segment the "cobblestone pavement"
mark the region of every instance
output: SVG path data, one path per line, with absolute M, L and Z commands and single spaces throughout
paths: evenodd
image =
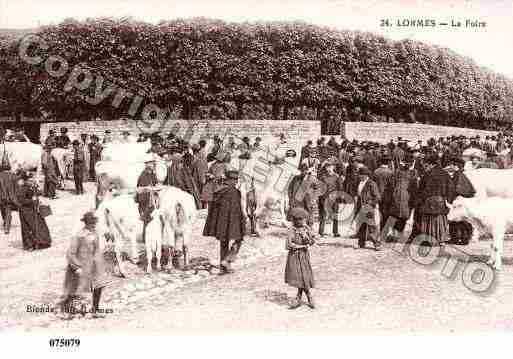
M 97 330 L 216 330 L 231 331 L 243 329 L 254 330 L 307 330 L 332 329 L 353 331 L 370 330 L 394 330 L 407 331 L 430 330 L 459 331 L 505 329 L 513 328 L 512 304 L 513 294 L 512 274 L 513 245 L 507 240 L 505 247 L 505 268 L 498 274 L 495 289 L 486 295 L 477 295 L 466 288 L 461 279 L 461 268 L 453 278 L 447 278 L 441 274 L 447 254 L 434 265 L 427 267 L 419 264 L 389 248 L 379 252 L 369 249 L 353 250 L 349 238 L 325 238 L 310 251 L 317 285 L 314 293 L 318 309 L 312 310 L 305 306 L 293 311 L 287 308 L 296 291 L 283 283 L 285 258 L 283 230 L 275 229 L 260 238 L 245 240 L 236 273 L 220 277 L 203 270 L 197 271 L 145 274 L 142 269 L 133 267 L 128 279 L 119 280 L 105 291 L 103 307 L 114 311 L 103 319 L 84 319 L 62 320 L 52 314 L 27 312 L 26 305 L 54 304 L 60 297 L 65 264 L 64 255 L 70 234 L 76 227 L 81 214 L 94 203 L 92 195 L 76 196 L 64 194 L 51 205 L 55 214 L 48 220 L 53 238 L 53 247 L 47 250 L 31 253 L 22 251 L 17 219 L 10 235 L 0 241 L 0 282 L 2 289 L 0 300 L 0 329 L 50 330 L 61 329 L 72 331 Z M 212 263 L 217 263 L 217 241 L 197 235 L 191 243 L 190 257 L 208 257 Z M 483 260 L 488 252 L 489 242 L 479 242 L 463 247 L 448 248 L 447 252 L 462 259 L 461 249 L 475 257 Z M 195 232 L 200 233 L 204 219 L 198 219 Z M 90 184 L 87 191 L 93 193 Z

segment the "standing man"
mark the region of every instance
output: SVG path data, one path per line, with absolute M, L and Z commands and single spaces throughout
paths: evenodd
M 380 166 L 374 172 L 374 178 L 376 183 L 378 187 L 381 200 L 379 204 L 380 220 L 380 229 L 384 229 L 383 228 L 388 218 L 388 214 L 387 205 L 384 200 L 385 198 L 384 193 L 393 175 L 393 171 L 389 167 L 388 165 L 391 159 L 387 156 L 383 156 L 380 160 Z
M 235 259 L 240 249 L 245 231 L 246 220 L 241 203 L 241 193 L 236 187 L 239 179 L 239 175 L 238 171 L 227 171 L 225 175 L 225 186 L 214 193 L 214 200 L 208 208 L 208 214 L 203 233 L 204 236 L 214 236 L 220 243 L 220 265 L 221 275 L 233 272 L 231 264 Z M 230 249 L 230 241 L 234 241 Z
M 99 138 L 94 133 L 91 137 L 91 143 L 89 143 L 90 163 L 89 170 L 90 168 L 90 177 L 92 180 L 96 180 L 96 176 L 95 167 L 96 163 L 101 160 L 101 156 L 102 148 L 101 144 L 99 142 Z
M 4 128 L 0 126 L 0 211 L 3 222 L 3 229 L 5 234 L 9 234 L 11 226 L 11 221 L 12 217 L 11 214 L 12 208 L 17 205 L 16 186 L 16 176 L 10 172 L 11 166 L 10 167 L 9 156 L 4 141 L 4 137 L 6 132 Z
M 50 128 L 48 137 L 45 139 L 44 144 L 48 146 L 48 145 L 54 147 L 56 146 L 56 139 L 55 130 Z
M 44 176 L 44 196 L 52 199 L 56 199 L 56 189 L 59 183 L 59 180 L 61 177 L 60 171 L 55 157 L 51 154 L 53 147 L 50 145 L 45 145 L 41 160 L 42 169 Z
M 402 144 L 402 142 L 399 142 L 398 145 L 393 147 L 392 152 L 392 158 L 394 166 L 394 170 L 395 169 L 400 167 L 400 163 L 404 161 L 405 153 L 403 149 L 401 148 Z
M 326 222 L 330 215 L 333 225 L 332 233 L 334 237 L 340 237 L 338 230 L 338 212 L 339 206 L 338 199 L 335 195 L 338 191 L 342 191 L 343 185 L 343 178 L 336 174 L 335 171 L 336 162 L 332 160 L 328 160 L 325 164 L 326 173 L 321 176 L 320 181 L 325 185 L 325 192 L 319 198 L 319 212 L 320 216 L 319 233 L 321 237 L 325 237 L 324 230 Z
M 56 147 L 63 148 L 67 148 L 69 145 L 71 141 L 67 134 L 68 130 L 66 127 L 62 127 L 60 130 L 61 133 L 60 136 L 57 136 L 56 141 Z
M 145 226 L 151 219 L 150 215 L 154 209 L 154 206 L 152 202 L 152 194 L 151 189 L 143 189 L 138 191 L 135 198 L 136 203 L 138 203 L 138 208 L 140 215 L 141 219 L 144 223 Z M 158 181 L 155 172 L 155 160 L 150 153 L 145 161 L 145 168 L 139 177 L 137 183 L 137 187 L 152 187 L 157 185 Z
M 355 245 L 355 249 L 359 247 L 361 248 L 365 247 L 365 241 L 373 241 L 376 252 L 377 251 L 381 250 L 381 243 L 375 219 L 376 206 L 381 201 L 379 190 L 377 185 L 370 177 L 372 174 L 368 168 L 364 166 L 359 169 L 360 182 L 358 186 L 358 195 L 355 214 L 356 212 L 358 246 Z
M 73 173 L 76 191 L 76 194 L 79 195 L 84 193 L 83 187 L 84 171 L 84 167 L 85 157 L 83 149 L 78 140 L 74 140 L 72 144 L 73 146 L 73 154 L 74 152 L 73 161 Z
M 104 145 L 112 142 L 113 140 L 111 135 L 111 131 L 109 130 L 105 130 L 105 133 L 104 138 L 102 143 L 104 144 Z
M 306 210 L 309 214 L 309 218 L 307 219 L 307 223 L 309 226 L 313 226 L 313 205 L 312 201 L 313 183 L 309 178 L 309 166 L 303 162 L 299 167 L 300 174 L 293 177 L 288 187 L 289 208 L 289 212 L 287 215 L 287 220 L 292 222 L 292 218 L 290 214 L 290 210 L 296 207 L 300 207 Z
M 252 151 L 257 151 L 261 149 L 261 138 L 256 136 L 255 141 L 251 148 Z
M 121 140 L 120 138 L 120 143 L 129 143 L 133 142 L 130 137 L 130 132 L 128 131 L 123 131 L 122 136 Z
M 208 163 L 206 159 L 206 155 L 201 152 L 201 145 L 193 145 L 192 148 L 194 158 L 191 166 L 192 170 L 192 175 L 198 186 L 199 193 L 201 194 L 204 186 L 206 182 L 206 175 L 208 171 Z M 201 208 L 205 208 L 205 204 L 202 200 Z
M 83 151 L 84 155 L 84 161 L 83 180 L 84 182 L 88 182 L 90 177 L 90 159 L 89 144 L 88 135 L 82 132 L 81 137 L 81 143 L 80 145 Z

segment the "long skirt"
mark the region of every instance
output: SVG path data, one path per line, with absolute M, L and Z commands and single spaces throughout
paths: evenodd
M 437 215 L 425 214 L 419 214 L 419 219 L 418 226 L 419 234 L 427 235 L 429 237 L 432 244 L 437 244 L 447 242 L 449 238 L 449 227 L 448 223 L 447 216 L 442 214 Z
M 22 207 L 19 211 L 19 215 L 21 224 L 22 240 L 24 249 L 43 249 L 51 246 L 51 238 L 48 227 L 44 218 L 34 210 L 30 208 Z
M 310 263 L 310 259 L 308 250 L 304 249 L 299 249 L 297 250 L 290 250 L 288 254 L 285 270 L 285 283 L 297 288 L 301 288 L 305 289 L 314 288 L 314 280 L 312 268 Z

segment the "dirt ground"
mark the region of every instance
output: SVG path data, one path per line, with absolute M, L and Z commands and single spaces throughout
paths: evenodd
M 448 278 L 448 258 L 465 259 L 464 252 L 472 255 L 471 260 L 485 259 L 489 251 L 489 242 L 472 243 L 468 246 L 450 247 L 434 265 L 422 265 L 390 247 L 378 252 L 370 249 L 353 250 L 348 228 L 342 228 L 343 238 L 326 237 L 310 250 L 316 285 L 313 291 L 317 306 L 315 311 L 305 306 L 291 311 L 288 307 L 296 291 L 284 283 L 284 270 L 286 255 L 284 248 L 283 229 L 275 229 L 259 238 L 246 241 L 234 274 L 223 276 L 212 275 L 200 281 L 191 280 L 173 290 L 155 290 L 148 295 L 136 297 L 126 305 L 121 304 L 104 319 L 86 319 L 62 320 L 51 314 L 27 312 L 27 305 L 55 304 L 61 294 L 65 264 L 65 254 L 71 234 L 78 228 L 80 216 L 94 205 L 92 184 L 86 184 L 86 195 L 76 196 L 61 191 L 59 199 L 52 202 L 53 215 L 47 220 L 54 241 L 51 249 L 35 252 L 22 251 L 19 223 L 15 213 L 11 234 L 0 238 L 0 330 L 10 331 L 15 329 L 45 331 L 59 329 L 72 331 L 127 330 L 183 331 L 292 330 L 383 331 L 447 331 L 500 330 L 513 328 L 513 281 L 513 244 L 506 240 L 503 271 L 496 273 L 494 289 L 479 295 L 468 289 L 461 277 L 465 263 L 460 263 L 452 277 Z M 204 215 L 196 222 L 190 257 L 206 256 L 214 263 L 219 259 L 216 239 L 201 237 Z M 107 288 L 105 296 L 109 298 L 126 283 L 136 283 L 159 277 L 159 273 L 144 275 L 141 269 L 136 268 L 128 279 L 121 279 L 113 288 Z

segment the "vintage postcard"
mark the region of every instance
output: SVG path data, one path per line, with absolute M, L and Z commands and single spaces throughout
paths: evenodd
M 13 335 L 23 340 L 42 335 L 47 352 L 82 351 L 88 335 L 103 334 L 97 341 L 121 334 L 134 336 L 212 333 L 222 334 L 298 332 L 313 334 L 374 336 L 379 334 L 500 332 L 513 330 L 513 246 L 510 240 L 513 227 L 513 49 L 512 1 L 238 0 L 96 0 L 84 1 L 44 0 L 4 0 L 0 2 L 0 341 Z M 137 341 L 125 340 L 125 350 Z

